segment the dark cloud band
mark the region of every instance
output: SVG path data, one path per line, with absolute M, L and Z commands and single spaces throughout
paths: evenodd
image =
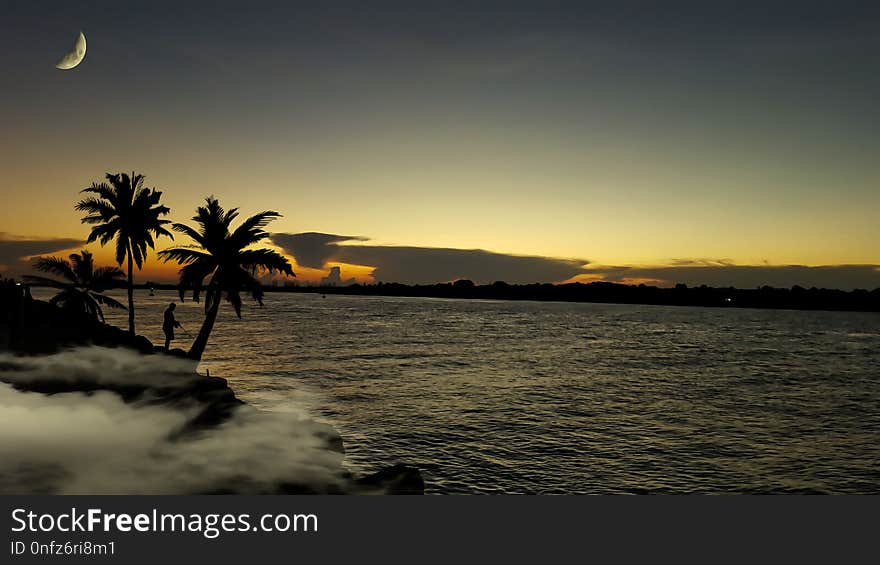
M 305 267 L 322 268 L 330 261 L 370 266 L 374 268 L 373 276 L 377 281 L 413 284 L 429 284 L 464 278 L 480 283 L 490 283 L 500 279 L 511 283 L 556 282 L 565 280 L 584 272 L 585 260 L 502 254 L 478 249 L 464 249 L 363 245 L 345 245 L 346 241 L 367 241 L 368 238 L 316 233 L 312 232 L 297 234 L 275 234 L 271 237 L 274 243 L 296 258 L 297 263 Z
M 17 267 L 16 271 L 26 269 L 26 265 L 20 265 L 22 261 L 31 256 L 56 253 L 63 250 L 70 249 L 83 244 L 82 240 L 65 238 L 47 239 L 32 239 L 16 237 L 0 232 L 0 268 L 10 271 Z
M 880 266 L 871 264 L 811 266 L 797 265 L 737 265 L 726 259 L 675 259 L 668 265 L 651 267 L 615 266 L 588 266 L 587 260 L 501 254 L 483 250 L 394 246 L 362 245 L 366 237 L 311 232 L 295 234 L 273 234 L 274 243 L 296 258 L 298 265 L 322 270 L 331 261 L 374 267 L 373 276 L 377 281 L 413 284 L 428 284 L 466 278 L 482 284 L 502 280 L 511 283 L 560 282 L 579 275 L 594 275 L 597 279 L 612 282 L 649 281 L 666 286 L 682 283 L 692 286 L 703 284 L 718 287 L 754 288 L 765 285 L 784 288 L 798 285 L 808 288 L 872 289 L 880 287 Z
M 703 285 L 718 287 L 756 288 L 762 286 L 788 288 L 797 285 L 807 288 L 832 288 L 850 290 L 858 288 L 867 289 L 880 288 L 880 266 L 871 264 L 811 266 L 797 265 L 761 265 L 757 266 L 735 265 L 725 261 L 678 261 L 671 265 L 656 267 L 598 267 L 590 269 L 591 274 L 601 275 L 602 279 L 611 282 L 623 282 L 627 280 L 642 279 L 661 281 L 668 285 L 683 283 L 690 286 Z

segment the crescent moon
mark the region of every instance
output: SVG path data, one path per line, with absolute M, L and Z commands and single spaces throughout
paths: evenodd
M 86 53 L 86 38 L 81 30 L 76 40 L 72 50 L 62 57 L 56 64 L 56 68 L 63 70 L 68 70 L 73 68 L 80 64 L 84 58 Z

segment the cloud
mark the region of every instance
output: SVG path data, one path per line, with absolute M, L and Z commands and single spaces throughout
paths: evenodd
M 348 236 L 311 232 L 294 234 L 273 234 L 272 239 L 273 243 L 283 248 L 285 252 L 295 257 L 297 264 L 303 267 L 315 269 L 322 269 L 327 261 L 332 260 L 339 251 L 339 243 L 355 241 L 365 241 L 369 239 L 359 236 Z
M 66 238 L 42 239 L 27 238 L 0 232 L 0 271 L 4 271 L 8 275 L 17 274 L 27 271 L 29 267 L 25 262 L 29 257 L 37 255 L 46 255 L 73 248 L 84 244 L 82 240 Z
M 504 254 L 482 250 L 366 245 L 359 243 L 369 240 L 364 237 L 311 232 L 296 234 L 273 234 L 272 241 L 295 258 L 300 266 L 324 270 L 328 261 L 369 266 L 374 269 L 372 275 L 377 281 L 416 284 L 428 284 L 466 278 L 482 284 L 503 280 L 512 283 L 557 282 L 576 280 L 584 282 L 599 281 L 666 286 L 682 283 L 692 286 L 704 285 L 719 287 L 753 288 L 766 285 L 785 288 L 798 285 L 808 288 L 872 289 L 880 287 L 880 265 L 868 264 L 812 266 L 798 265 L 739 265 L 726 258 L 676 258 L 658 266 L 608 266 L 590 265 L 587 260 Z
M 657 281 L 668 285 L 683 283 L 692 286 L 705 285 L 719 287 L 753 288 L 765 285 L 784 288 L 799 285 L 803 287 L 834 288 L 849 290 L 857 288 L 869 289 L 880 288 L 880 265 L 869 264 L 812 266 L 796 265 L 736 265 L 727 260 L 675 260 L 670 265 L 651 267 L 616 266 L 604 267 L 590 267 L 588 276 L 596 280 L 615 282 L 644 279 Z
M 199 410 L 142 401 L 127 403 L 112 392 L 44 394 L 18 391 L 9 382 L 0 382 L 0 494 L 185 494 L 220 491 L 229 488 L 245 494 L 264 492 L 283 482 L 312 485 L 343 485 L 342 454 L 326 449 L 326 426 L 304 418 L 302 413 L 266 413 L 244 405 L 236 409 L 231 418 L 216 428 L 182 435 L 177 434 Z M 17 382 L 50 379 L 63 382 L 78 381 L 91 377 L 98 382 L 140 383 L 151 374 L 158 379 L 181 379 L 181 374 L 165 374 L 181 367 L 165 356 L 141 356 L 124 350 L 89 347 L 43 357 L 16 357 L 0 353 L 0 380 Z
M 350 245 L 346 242 L 365 241 L 369 239 L 359 236 L 346 236 L 311 232 L 296 234 L 273 234 L 272 241 L 295 258 L 298 264 L 310 268 L 322 268 L 329 261 L 374 267 L 372 275 L 377 281 L 413 284 L 428 284 L 465 278 L 480 283 L 490 283 L 500 279 L 512 283 L 556 282 L 565 280 L 582 273 L 587 260 L 504 254 L 478 249 L 466 249 L 365 245 Z

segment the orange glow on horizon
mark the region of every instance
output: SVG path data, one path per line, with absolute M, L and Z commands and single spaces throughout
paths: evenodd
M 281 282 L 288 281 L 292 283 L 309 284 L 320 283 L 322 279 L 328 276 L 331 268 L 337 266 L 341 268 L 341 281 L 346 282 L 352 279 L 361 284 L 368 284 L 376 282 L 372 275 L 375 267 L 364 265 L 358 265 L 335 262 L 328 262 L 323 269 L 308 268 L 297 264 L 294 258 L 288 255 L 284 254 L 290 261 L 296 275 L 295 279 L 276 275 L 270 278 Z M 147 281 L 166 283 L 173 283 L 177 281 L 180 265 L 174 262 L 163 262 L 156 255 L 155 250 L 150 250 L 141 270 L 135 267 L 134 279 L 137 284 Z M 127 264 L 117 265 L 115 258 L 115 245 L 100 246 L 96 243 L 86 245 L 72 248 L 45 255 L 67 259 L 70 254 L 79 252 L 84 249 L 90 251 L 94 256 L 96 266 L 118 266 L 125 272 Z M 157 250 L 169 248 L 174 245 L 158 245 Z M 40 255 L 35 255 L 27 258 L 27 263 Z M 263 247 L 274 248 L 280 252 L 280 249 L 269 244 Z M 0 272 L 8 270 L 0 267 Z
M 637 286 L 642 284 L 650 286 L 671 286 L 671 282 L 667 280 L 653 278 L 633 277 L 625 277 L 618 280 L 608 281 L 608 276 L 598 273 L 583 273 L 561 282 L 557 284 L 581 283 L 586 284 L 594 282 L 613 282 L 633 286 Z
M 559 282 L 559 284 L 582 283 L 600 282 L 604 280 L 604 278 L 602 275 L 593 273 L 583 273 L 570 278 Z

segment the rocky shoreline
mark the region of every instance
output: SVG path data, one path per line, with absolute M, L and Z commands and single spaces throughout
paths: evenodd
M 197 364 L 179 350 L 166 353 L 141 335 L 133 337 L 121 329 L 91 320 L 78 318 L 44 302 L 25 298 L 18 310 L 0 321 L 3 339 L 0 348 L 14 354 L 0 363 L 0 379 L 18 391 L 51 396 L 68 393 L 94 394 L 111 393 L 133 408 L 146 406 L 169 408 L 186 415 L 185 423 L 175 428 L 167 439 L 173 448 L 174 443 L 209 438 L 244 417 L 251 423 L 272 416 L 257 410 L 237 397 L 225 378 L 201 375 L 196 372 Z M 302 429 L 291 430 L 292 435 L 303 434 L 318 442 L 322 464 L 332 460 L 332 467 L 325 480 L 316 479 L 314 475 L 305 480 L 294 475 L 271 481 L 255 481 L 246 476 L 232 476 L 195 494 L 424 494 L 424 482 L 418 469 L 400 463 L 368 476 L 355 476 L 343 467 L 344 441 L 332 426 L 310 420 L 299 420 L 291 424 Z M 117 380 L 102 378 L 85 372 L 59 379 L 49 371 L 23 379 L 16 376 L 26 373 L 25 360 L 49 356 L 83 346 L 110 348 L 124 354 L 142 356 L 144 363 L 160 362 L 172 368 L 155 377 L 146 373 L 135 379 Z

